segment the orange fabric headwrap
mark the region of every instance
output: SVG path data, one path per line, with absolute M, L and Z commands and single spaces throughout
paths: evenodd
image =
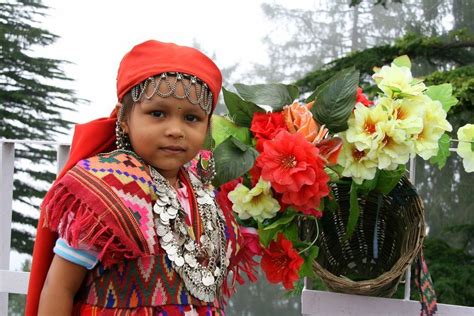
M 213 94 L 213 107 L 216 106 L 222 82 L 221 72 L 211 59 L 196 49 L 171 43 L 165 43 L 153 40 L 149 40 L 134 47 L 125 55 L 120 64 L 117 77 L 117 97 L 120 102 L 124 95 L 134 86 L 148 78 L 166 72 L 178 72 L 196 76 L 208 85 Z M 107 152 L 116 149 L 115 142 L 115 128 L 117 115 L 114 110 L 109 117 L 99 119 L 83 124 L 76 125 L 72 143 L 70 156 L 58 178 L 60 178 L 79 161 L 102 152 Z M 30 276 L 25 315 L 37 315 L 39 299 L 50 264 L 54 255 L 52 250 L 58 235 L 44 227 L 43 210 L 40 215 L 33 254 L 32 266 Z

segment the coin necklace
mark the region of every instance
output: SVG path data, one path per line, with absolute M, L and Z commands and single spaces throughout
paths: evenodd
M 160 173 L 150 166 L 150 173 L 155 185 L 155 191 L 158 197 L 153 207 L 153 212 L 157 215 L 155 219 L 155 228 L 160 242 L 161 248 L 165 250 L 174 270 L 179 274 L 190 294 L 205 302 L 212 302 L 216 297 L 226 275 L 229 261 L 226 255 L 225 218 L 220 208 L 216 206 L 212 190 L 205 189 L 199 179 L 191 173 L 188 174 L 196 199 L 199 213 L 203 226 L 203 231 L 198 243 L 194 238 L 191 228 L 185 222 L 186 213 L 178 201 L 177 194 L 170 184 Z

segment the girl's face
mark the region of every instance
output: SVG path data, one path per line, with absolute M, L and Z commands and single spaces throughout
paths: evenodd
M 180 167 L 195 157 L 202 148 L 206 135 L 209 121 L 208 116 L 200 106 L 190 103 L 188 99 L 178 99 L 172 96 L 163 98 L 155 94 L 149 101 L 144 96 L 141 102 L 134 105 L 122 123 L 122 130 L 129 136 L 131 144 L 134 150 L 145 162 L 154 167 L 168 180 L 175 180 Z M 182 86 L 178 84 L 177 95 L 183 95 Z M 147 91 L 149 95 L 152 91 Z

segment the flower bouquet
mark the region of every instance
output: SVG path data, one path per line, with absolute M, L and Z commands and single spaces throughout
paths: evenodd
M 358 87 L 359 73 L 353 69 L 345 69 L 320 86 L 302 102 L 297 86 L 280 84 L 243 85 L 235 83 L 236 93 L 223 89 L 224 98 L 229 115 L 213 117 L 212 137 L 215 145 L 216 176 L 213 183 L 218 189 L 217 200 L 223 210 L 233 212 L 241 225 L 257 230 L 262 252 L 261 267 L 270 283 L 281 283 L 290 291 L 302 277 L 316 277 L 315 271 L 326 283 L 333 282 L 326 274 L 356 282 L 379 277 L 396 265 L 402 271 L 419 251 L 424 234 L 422 205 L 416 193 L 404 176 L 406 163 L 417 154 L 442 166 L 449 151 L 449 131 L 453 130 L 446 118 L 446 112 L 458 101 L 451 95 L 452 89 L 449 84 L 427 87 L 421 79 L 412 78 L 410 61 L 406 55 L 394 60 L 392 64 L 375 70 L 373 78 L 380 91 L 374 101 L 369 101 Z M 400 278 L 401 272 L 389 279 L 390 289 L 372 295 L 390 295 Z M 384 260 L 385 264 L 381 269 L 372 263 Z M 363 255 L 350 250 L 362 248 Z M 333 289 L 341 291 L 341 287 L 328 285 Z M 404 256 L 402 264 L 398 259 Z

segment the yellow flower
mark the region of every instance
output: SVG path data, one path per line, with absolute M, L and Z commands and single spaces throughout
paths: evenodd
M 412 98 L 407 98 L 395 100 L 392 100 L 388 98 L 382 98 L 380 102 L 382 106 L 386 107 L 390 114 L 390 119 L 394 121 L 394 129 L 390 135 L 398 142 L 405 142 L 411 139 L 411 136 L 418 134 L 423 130 L 423 117 L 425 108 L 423 104 L 424 97 L 414 97 Z
M 377 146 L 377 143 L 384 137 L 383 133 L 380 129 L 380 125 L 388 120 L 387 112 L 382 108 L 384 107 L 378 105 L 369 108 L 359 103 L 356 106 L 354 111 L 348 121 L 348 129 L 346 133 L 347 141 L 354 144 L 360 152 L 368 149 L 372 149 Z
M 457 136 L 459 141 L 458 146 L 456 150 L 458 154 L 463 160 L 463 165 L 466 172 L 474 172 L 474 124 L 467 124 L 457 130 Z
M 370 149 L 363 150 L 359 150 L 354 144 L 347 141 L 346 136 L 343 132 L 340 136 L 343 140 L 343 145 L 342 150 L 338 158 L 338 162 L 344 169 L 341 175 L 348 177 L 352 177 L 356 183 L 361 184 L 364 179 L 373 179 L 376 173 L 376 169 L 378 164 L 377 160 L 371 158 L 371 155 L 369 155 Z
M 438 101 L 434 101 L 427 96 L 423 96 L 422 103 L 424 107 L 423 122 L 423 128 L 421 132 L 413 136 L 413 140 L 416 154 L 417 154 L 426 160 L 437 154 L 439 148 L 438 146 L 438 142 L 442 135 L 447 131 L 451 131 L 452 127 L 446 119 L 447 114 L 442 107 L 441 103 Z
M 400 142 L 400 129 L 398 128 L 395 120 L 392 120 L 380 125 L 380 128 L 384 136 L 378 144 L 377 148 L 368 153 L 369 157 L 378 161 L 378 168 L 386 170 L 395 170 L 400 164 L 404 164 L 408 161 L 413 150 L 412 142 L 403 141 L 403 138 Z
M 415 79 L 412 76 L 410 69 L 407 67 L 402 66 L 398 66 L 392 62 L 391 66 L 384 66 L 377 72 L 372 76 L 379 88 L 389 97 L 395 97 L 399 95 L 403 95 L 412 96 L 420 95 L 426 88 L 424 84 L 421 80 Z
M 262 221 L 265 219 L 274 217 L 280 208 L 278 201 L 272 197 L 272 193 L 270 183 L 260 178 L 254 188 L 250 189 L 242 184 L 237 185 L 235 189 L 228 194 L 228 198 L 233 204 L 232 209 L 238 214 L 241 219 L 247 219 L 251 217 L 258 221 Z

